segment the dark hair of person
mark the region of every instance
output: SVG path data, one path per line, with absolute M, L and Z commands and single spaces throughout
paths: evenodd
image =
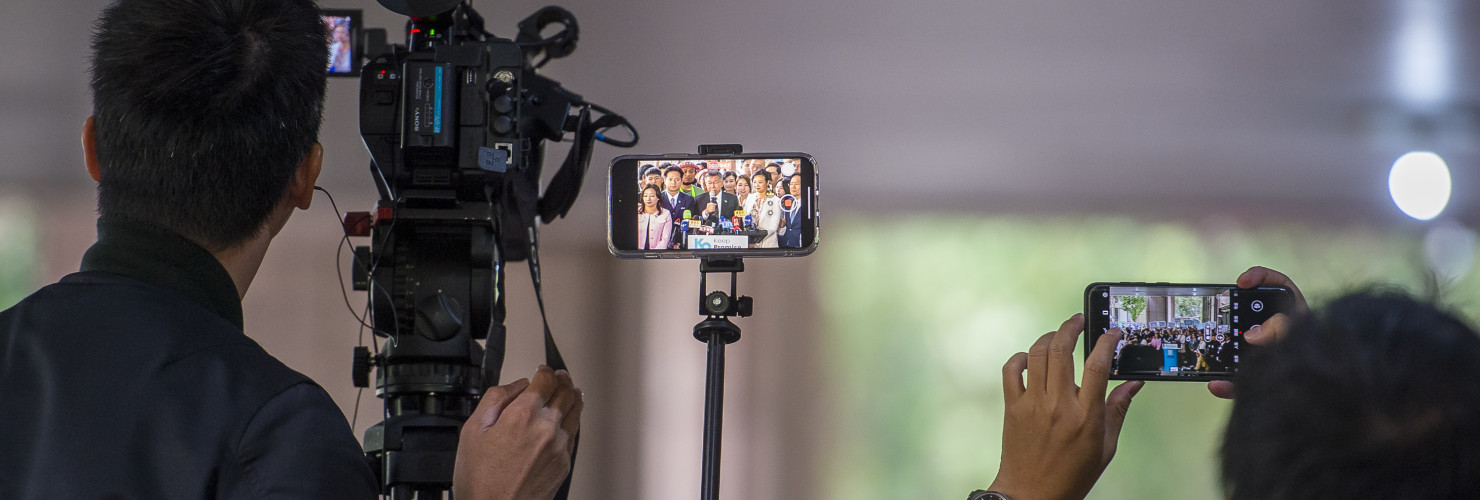
M 799 196 L 798 193 L 794 193 L 790 192 L 790 186 L 792 178 L 796 177 L 796 175 L 791 175 L 789 176 L 783 176 L 782 180 L 780 181 L 780 185 L 783 186 L 782 190 L 787 194 L 795 196 Z
M 1463 322 L 1433 306 L 1394 292 L 1365 292 L 1344 297 L 1297 321 L 1280 343 L 1249 354 L 1237 380 L 1238 391 L 1221 449 L 1222 479 L 1231 499 L 1242 500 L 1381 498 L 1480 499 L 1480 336 Z
M 327 32 L 319 10 L 310 0 L 205 0 L 193 1 L 119 0 L 107 7 L 94 27 L 91 84 L 97 156 L 101 171 L 98 193 L 100 215 L 121 217 L 168 229 L 217 251 L 255 237 L 282 198 L 300 162 L 317 140 L 326 86 Z
M 653 185 L 644 185 L 640 192 L 639 198 L 639 212 L 646 213 L 646 205 L 642 198 L 648 190 L 652 190 L 655 196 L 660 196 L 661 192 Z
M 681 168 L 675 166 L 671 166 L 663 169 L 663 174 L 665 177 L 670 173 L 678 173 L 681 177 L 683 173 Z
M 763 169 L 759 170 L 752 174 L 752 180 L 756 176 L 764 176 L 768 184 L 772 181 L 771 176 L 769 172 Z
M 645 177 L 651 175 L 661 175 L 661 170 L 655 166 L 651 166 L 644 170 L 642 176 Z
M 726 170 L 727 171 L 722 171 L 723 178 L 728 179 L 737 177 L 736 173 L 735 172 Z

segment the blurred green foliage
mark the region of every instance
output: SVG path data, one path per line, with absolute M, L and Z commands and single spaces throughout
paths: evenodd
M 1247 227 L 1222 219 L 1199 223 L 1145 221 L 1118 217 L 1016 217 L 956 218 L 921 215 L 833 221 L 820 263 L 826 321 L 829 386 L 838 389 L 824 471 L 827 491 L 837 500 L 959 498 L 990 483 L 998 469 L 1002 426 L 1001 366 L 1012 353 L 1026 350 L 1032 341 L 1081 309 L 1084 286 L 1097 281 L 1231 283 L 1248 266 L 1263 265 L 1289 273 L 1315 307 L 1345 291 L 1372 284 L 1395 285 L 1420 294 L 1443 287 L 1445 301 L 1470 318 L 1480 303 L 1480 276 L 1475 273 L 1439 288 L 1428 277 L 1421 248 L 1421 226 L 1401 230 L 1290 224 Z M 1135 399 L 1121 438 L 1118 455 L 1089 497 L 1097 499 L 1221 499 L 1216 456 L 1230 402 L 1213 398 L 1202 383 L 1163 382 L 1149 385 Z
M 8 308 L 36 290 L 38 277 L 40 244 L 36 221 L 36 216 L 30 205 L 21 199 L 0 197 L 0 309 Z

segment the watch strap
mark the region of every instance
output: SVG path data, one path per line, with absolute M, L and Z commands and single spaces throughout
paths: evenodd
M 976 490 L 969 495 L 968 500 L 1010 500 L 1007 496 L 999 492 L 982 490 Z

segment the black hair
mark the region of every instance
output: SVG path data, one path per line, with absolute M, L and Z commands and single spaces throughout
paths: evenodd
M 642 176 L 645 177 L 649 175 L 662 175 L 660 168 L 655 166 L 651 166 L 644 170 Z
M 100 215 L 122 217 L 169 229 L 216 251 L 255 237 L 283 196 L 299 164 L 317 139 L 325 93 L 328 34 L 319 9 L 309 0 L 118 0 L 106 8 L 95 25 L 91 81 L 96 151 L 102 174 L 97 191 Z
M 751 174 L 752 180 L 754 176 L 763 175 L 766 177 L 766 182 L 770 183 L 772 180 L 770 172 L 764 169 L 761 169 Z
M 654 191 L 655 196 L 661 196 L 661 191 L 656 186 L 648 184 L 650 185 L 645 185 L 640 189 L 638 203 L 638 208 L 639 212 L 645 211 L 646 207 L 644 202 L 642 202 L 642 195 L 644 195 L 646 191 L 650 189 Z
M 732 178 L 737 177 L 737 175 L 734 171 L 724 170 L 726 171 L 722 171 L 723 178 Z
M 1223 482 L 1232 499 L 1389 498 L 1480 499 L 1480 336 L 1457 318 L 1407 296 L 1388 291 L 1351 294 L 1296 322 L 1280 343 L 1249 354 L 1237 381 L 1238 395 L 1229 420 L 1221 453 Z
M 682 177 L 682 168 L 674 166 L 669 166 L 663 170 L 663 174 L 665 178 L 669 173 L 677 172 Z
M 788 194 L 799 197 L 799 193 L 794 193 L 790 192 L 790 186 L 791 180 L 798 176 L 794 174 L 795 175 L 785 176 L 784 175 L 780 183 L 784 188 L 783 190 Z

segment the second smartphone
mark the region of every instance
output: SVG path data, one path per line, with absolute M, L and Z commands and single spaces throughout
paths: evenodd
M 812 156 L 800 153 L 757 153 L 732 155 L 628 155 L 613 159 L 608 180 L 608 230 L 610 251 L 622 258 L 687 258 L 712 256 L 763 257 L 798 256 L 810 254 L 818 245 L 817 170 Z
M 1110 378 L 1121 379 L 1203 381 L 1232 378 L 1238 371 L 1240 363 L 1250 348 L 1243 335 L 1251 327 L 1262 323 L 1276 313 L 1287 312 L 1294 305 L 1294 297 L 1289 289 L 1282 287 L 1239 288 L 1233 285 L 1146 283 L 1093 283 L 1086 288 L 1084 313 L 1086 319 L 1085 356 L 1092 352 L 1100 335 L 1111 328 L 1120 328 L 1122 336 L 1115 349 Z

